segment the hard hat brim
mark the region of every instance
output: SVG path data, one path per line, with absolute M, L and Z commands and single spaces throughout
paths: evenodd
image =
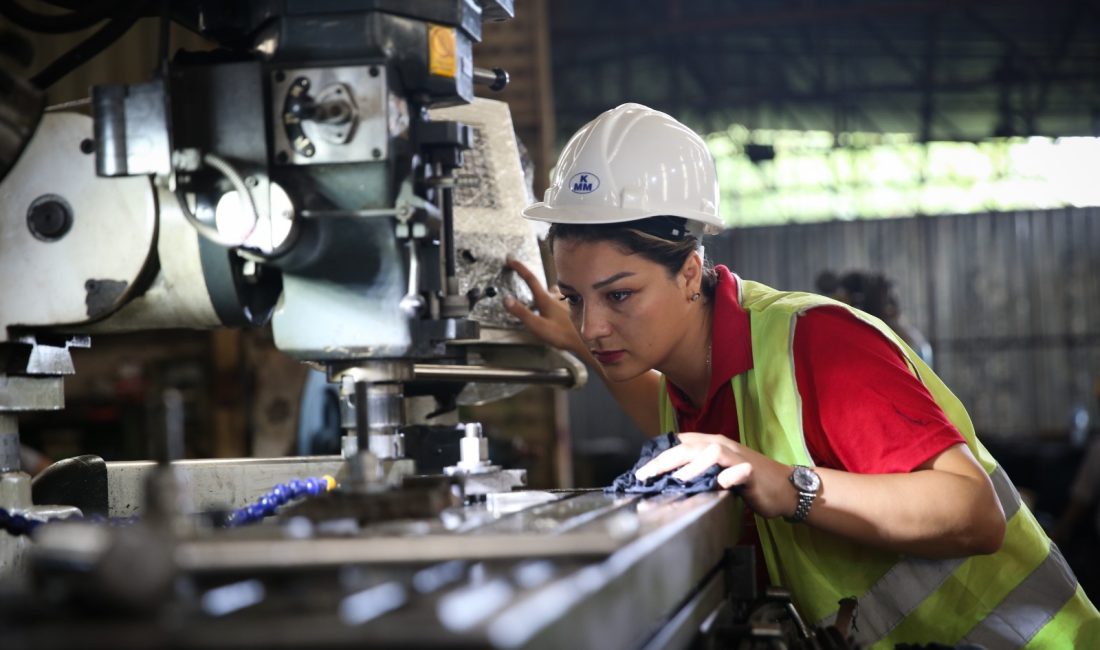
M 675 216 L 698 222 L 711 227 L 708 231 L 725 229 L 725 223 L 715 214 L 678 210 L 675 215 L 667 212 L 623 209 L 610 210 L 602 206 L 571 206 L 567 208 L 552 208 L 544 202 L 537 202 L 524 209 L 521 214 L 527 219 L 552 223 L 587 225 L 624 223 L 657 216 Z

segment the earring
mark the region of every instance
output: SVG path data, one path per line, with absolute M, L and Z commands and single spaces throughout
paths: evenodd
M 694 292 L 690 298 L 691 302 L 695 302 L 698 301 L 701 296 L 700 292 Z

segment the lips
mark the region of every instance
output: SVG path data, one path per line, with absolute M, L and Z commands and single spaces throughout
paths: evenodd
M 593 356 L 595 357 L 597 361 L 604 365 L 609 365 L 617 362 L 626 354 L 625 350 L 617 350 L 613 351 L 592 351 Z

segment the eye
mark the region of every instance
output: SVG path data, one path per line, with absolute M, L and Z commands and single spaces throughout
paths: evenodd
M 626 301 L 633 293 L 633 291 L 627 290 L 617 290 L 615 291 L 608 292 L 607 296 L 612 302 L 621 303 Z
M 560 299 L 567 302 L 570 307 L 575 307 L 579 305 L 581 301 L 580 295 L 575 294 L 563 294 Z

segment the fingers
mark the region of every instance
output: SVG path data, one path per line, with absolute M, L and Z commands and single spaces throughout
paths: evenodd
M 556 286 L 548 289 L 544 284 L 544 280 L 539 278 L 535 273 L 520 261 L 510 258 L 507 262 L 507 266 L 515 271 L 521 277 L 531 290 L 536 308 L 541 312 L 547 313 L 554 306 L 554 302 L 560 298 L 560 293 Z
M 673 478 L 682 481 L 688 481 L 707 471 L 712 466 L 718 463 L 721 455 L 721 448 L 716 444 L 712 443 L 703 448 L 690 462 L 684 465 L 673 474 Z
M 516 272 L 536 295 L 540 292 L 545 292 L 544 284 L 542 280 L 536 276 L 534 272 L 521 262 L 513 258 L 509 258 L 506 262 L 506 266 Z
M 667 450 L 654 458 L 641 468 L 635 472 L 636 479 L 642 481 L 669 472 L 689 463 L 700 450 L 681 444 Z
M 541 317 L 528 308 L 518 300 L 511 296 L 505 296 L 503 300 L 503 305 L 508 312 L 519 320 L 534 334 L 538 337 L 543 339 L 547 338 L 546 325 Z
M 740 462 L 724 470 L 718 474 L 717 479 L 720 486 L 727 489 L 735 486 L 746 485 L 751 478 L 753 469 L 752 465 L 747 462 Z
M 677 435 L 681 443 L 657 456 L 635 473 L 636 478 L 641 481 L 675 470 L 673 477 L 681 481 L 688 481 L 702 474 L 715 464 L 726 468 L 719 475 L 719 483 L 724 487 L 743 484 L 751 478 L 752 464 L 738 453 L 738 447 L 735 442 L 718 435 L 694 433 L 682 433 Z

